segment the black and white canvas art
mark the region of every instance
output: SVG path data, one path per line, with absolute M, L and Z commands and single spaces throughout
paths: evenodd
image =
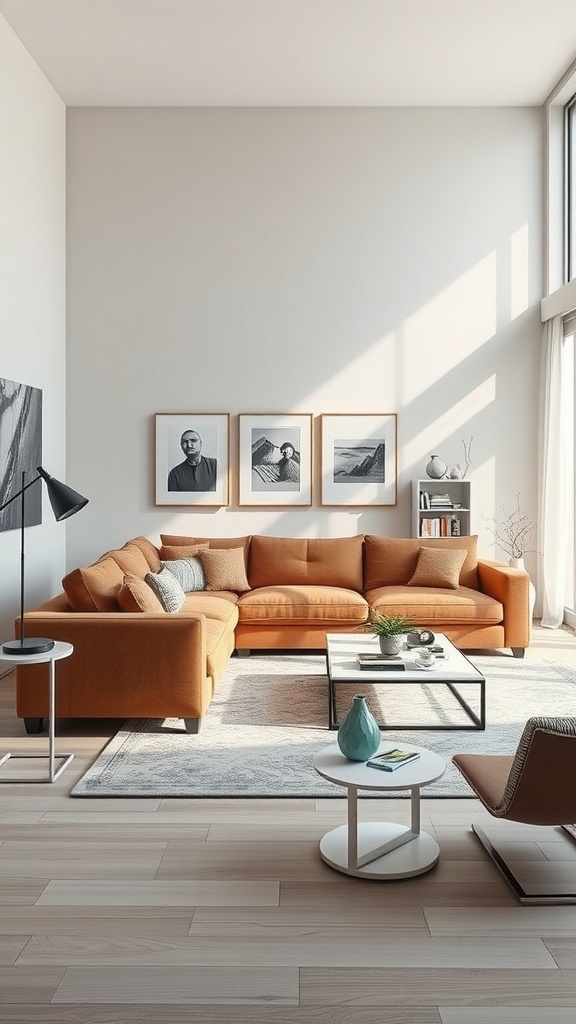
M 371 505 L 395 505 L 397 500 L 397 414 L 378 414 L 324 414 L 321 418 L 321 449 L 322 505 L 366 506 Z
M 360 480 L 374 482 L 380 484 L 385 484 L 385 465 L 386 443 L 383 437 L 375 440 L 339 439 L 334 440 L 334 455 L 333 478 L 335 484 L 345 484 L 356 483 Z
M 21 489 L 23 471 L 26 484 L 37 476 L 36 468 L 42 464 L 42 390 L 31 386 L 0 377 L 0 505 Z M 25 526 L 39 525 L 42 521 L 42 487 L 38 485 L 28 489 L 25 496 Z M 20 500 L 16 499 L 0 513 L 0 531 L 20 528 Z
M 268 426 L 263 428 L 259 427 L 252 429 L 252 490 L 257 491 L 300 491 L 300 429 L 296 427 L 281 428 Z
M 310 414 L 239 414 L 239 504 L 268 506 L 281 505 L 311 505 L 311 428 L 312 418 Z
M 228 483 L 229 477 L 229 413 L 195 413 L 173 414 L 158 413 L 155 417 L 155 485 L 157 505 L 202 505 L 227 506 L 229 501 Z

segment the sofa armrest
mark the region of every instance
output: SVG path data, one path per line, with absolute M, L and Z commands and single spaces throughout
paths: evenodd
M 57 702 L 59 713 L 69 717 L 90 715 L 110 717 L 109 707 L 118 706 L 118 716 L 126 714 L 118 694 L 138 695 L 142 703 L 162 707 L 162 698 L 168 690 L 175 705 L 187 705 L 194 690 L 201 689 L 206 677 L 206 635 L 204 615 L 112 612 L 90 613 L 59 612 L 40 610 L 25 614 L 26 634 L 47 636 L 56 640 L 64 640 L 74 645 L 73 656 L 58 663 Z M 24 665 L 17 668 L 19 716 L 28 714 L 27 690 L 45 692 L 45 666 Z M 147 712 L 153 718 L 154 710 Z
M 504 624 L 505 646 L 513 648 L 528 648 L 530 639 L 529 604 L 529 577 L 527 572 L 496 561 L 478 560 L 478 578 L 481 591 L 503 604 L 504 612 Z

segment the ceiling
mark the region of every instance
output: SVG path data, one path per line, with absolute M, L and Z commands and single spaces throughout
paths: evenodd
M 0 12 L 66 104 L 70 106 L 495 106 L 540 105 L 576 56 L 576 0 L 0 0 Z

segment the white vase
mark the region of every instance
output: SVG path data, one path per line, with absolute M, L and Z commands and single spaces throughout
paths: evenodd
M 529 593 L 528 597 L 529 607 L 529 620 L 530 628 L 531 630 L 536 594 L 535 587 L 530 578 L 529 579 Z M 510 557 L 508 564 L 512 567 L 525 571 L 524 558 L 516 558 Z
M 448 468 L 446 463 L 436 454 L 432 454 L 426 468 L 427 476 L 433 479 L 441 479 L 445 477 Z

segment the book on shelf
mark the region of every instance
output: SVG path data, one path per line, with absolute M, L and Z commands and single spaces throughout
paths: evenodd
M 398 656 L 387 657 L 379 653 L 361 653 L 357 655 L 357 662 L 360 669 L 377 670 L 404 671 L 406 667 L 402 658 Z
M 389 750 L 375 755 L 366 762 L 368 766 L 390 772 L 396 770 L 404 765 L 412 762 L 420 757 L 419 751 L 412 751 L 401 748 L 392 748 Z
M 421 537 L 441 537 L 460 536 L 460 523 L 458 517 L 454 515 L 445 515 L 447 516 L 423 517 L 420 524 L 420 533 Z

